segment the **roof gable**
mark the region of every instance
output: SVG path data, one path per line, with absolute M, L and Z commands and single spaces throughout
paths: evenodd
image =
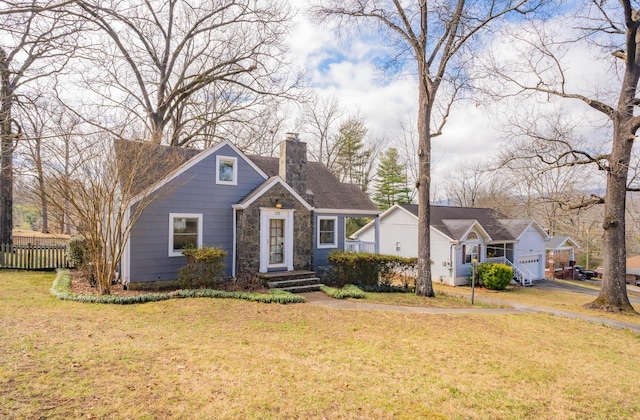
M 405 205 L 396 203 L 392 206 L 383 212 L 379 217 L 379 221 L 382 222 L 382 220 L 391 214 L 397 211 L 401 211 L 404 212 L 417 219 L 417 215 L 403 207 Z M 365 232 L 371 228 L 375 223 L 374 219 L 359 229 L 350 236 L 357 238 L 361 234 Z
M 307 161 L 307 190 L 313 194 L 313 205 L 316 211 L 324 209 L 347 210 L 361 211 L 369 213 L 379 213 L 379 209 L 363 191 L 355 184 L 342 183 L 325 165 L 319 162 Z M 250 156 L 248 157 L 270 177 L 279 176 L 279 158 L 260 156 Z
M 197 165 L 204 160 L 220 151 L 225 147 L 229 148 L 257 172 L 264 179 L 268 178 L 264 171 L 260 168 L 229 141 L 225 140 L 203 151 L 199 151 L 194 149 L 186 149 L 168 146 L 158 146 L 158 153 L 171 153 L 178 158 L 181 163 L 178 167 L 158 168 L 160 180 L 151 186 L 144 186 L 141 191 L 130 203 L 134 204 L 144 197 L 156 191 L 190 169 Z M 128 146 L 120 147 L 120 153 L 116 145 L 116 151 L 119 161 L 124 161 L 126 158 L 126 151 Z M 119 140 L 120 142 L 135 143 Z
M 465 239 L 471 231 L 477 230 L 487 241 L 492 241 L 492 239 L 486 230 L 482 226 L 479 222 L 475 220 L 457 219 L 445 219 L 441 221 L 447 228 L 449 232 L 453 235 L 452 239 L 459 241 L 461 241 Z
M 514 238 L 519 239 L 530 227 L 534 227 L 544 238 L 546 242 L 551 238 L 538 222 L 534 220 L 518 219 L 499 219 L 499 221 L 510 233 Z
M 578 243 L 574 241 L 571 237 L 567 236 L 554 236 L 547 242 L 546 249 L 547 250 L 553 251 L 565 249 L 576 248 L 581 249 Z
M 232 206 L 235 209 L 245 209 L 276 185 L 281 185 L 309 210 L 313 210 L 313 207 L 303 198 L 289 185 L 284 180 L 278 176 L 271 177 L 241 200 L 236 204 Z

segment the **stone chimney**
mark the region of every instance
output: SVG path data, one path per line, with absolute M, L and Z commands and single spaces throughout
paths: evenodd
M 279 170 L 279 175 L 299 194 L 306 199 L 307 191 L 306 183 L 307 177 L 307 152 L 306 143 L 300 141 L 298 137 L 298 133 L 287 133 L 287 137 L 280 145 Z

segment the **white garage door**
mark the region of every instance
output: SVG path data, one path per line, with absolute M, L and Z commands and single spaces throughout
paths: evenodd
M 542 255 L 530 255 L 528 256 L 523 256 L 519 257 L 518 262 L 520 266 L 528 270 L 527 274 L 531 273 L 533 276 L 532 280 L 538 280 L 544 278 L 542 263 Z

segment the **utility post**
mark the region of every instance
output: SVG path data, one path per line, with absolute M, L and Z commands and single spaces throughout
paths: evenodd
M 477 258 L 473 258 L 472 261 L 472 291 L 471 302 L 473 306 L 474 304 L 475 282 L 476 276 L 476 270 Z

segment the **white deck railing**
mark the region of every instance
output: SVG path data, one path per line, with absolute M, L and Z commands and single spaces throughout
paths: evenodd
M 371 253 L 375 253 L 375 242 L 358 241 L 348 240 L 345 243 L 345 251 L 356 252 Z
M 532 285 L 535 278 L 534 274 L 527 268 L 519 264 L 515 264 L 505 257 L 490 257 L 486 258 L 486 262 L 501 263 L 509 265 L 514 270 L 514 276 L 520 284 L 524 286 L 528 286 Z

